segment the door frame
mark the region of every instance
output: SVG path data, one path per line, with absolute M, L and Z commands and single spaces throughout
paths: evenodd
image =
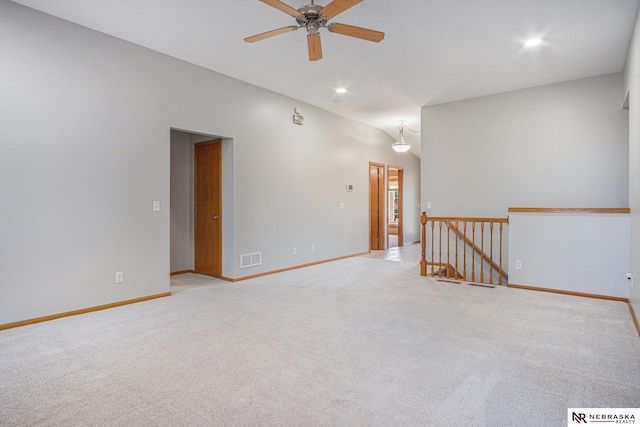
M 387 186 L 385 178 L 385 164 L 370 161 L 369 166 L 369 241 L 370 250 L 382 250 L 386 249 L 386 219 L 385 202 L 387 195 Z M 377 168 L 378 174 L 376 183 L 371 177 L 371 171 L 373 167 Z M 375 209 L 373 207 L 373 201 L 372 196 L 374 189 L 377 193 L 377 205 Z M 374 231 L 377 227 L 377 244 L 374 245 Z

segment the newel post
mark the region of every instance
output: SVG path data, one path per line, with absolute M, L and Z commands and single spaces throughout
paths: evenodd
M 426 212 L 422 212 L 421 219 L 421 246 L 422 250 L 421 252 L 420 271 L 420 275 L 425 276 L 427 275 L 426 247 L 426 231 L 427 217 Z

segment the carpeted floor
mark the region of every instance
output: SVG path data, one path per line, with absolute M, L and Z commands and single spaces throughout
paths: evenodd
M 439 282 L 419 276 L 417 264 L 401 254 L 416 250 L 412 247 L 333 262 L 235 283 L 189 274 L 173 277 L 170 297 L 0 332 L 0 426 L 272 426 L 565 426 L 568 407 L 640 407 L 640 340 L 625 303 L 497 287 L 493 289 Z

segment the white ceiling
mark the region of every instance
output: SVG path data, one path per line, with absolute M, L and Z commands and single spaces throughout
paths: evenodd
M 365 0 L 329 21 L 364 27 L 386 32 L 385 40 L 378 44 L 325 31 L 321 32 L 324 59 L 308 62 L 305 30 L 294 31 L 251 44 L 243 42 L 244 37 L 296 23 L 294 18 L 257 0 L 13 0 L 18 3 L 216 71 L 382 129 L 397 139 L 400 120 L 404 120 L 411 129 L 419 129 L 420 107 L 524 88 L 622 71 L 640 2 L 633 0 Z M 405 131 L 405 137 L 413 143 L 412 152 L 419 156 L 420 135 Z M 543 38 L 543 43 L 535 48 L 524 48 L 523 42 L 532 37 Z M 295 9 L 310 2 L 306 0 L 284 0 Z M 339 86 L 349 90 L 343 96 L 334 92 Z M 330 0 L 318 0 L 324 6 Z

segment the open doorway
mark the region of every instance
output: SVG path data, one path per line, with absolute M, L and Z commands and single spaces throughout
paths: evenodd
M 223 249 L 231 238 L 230 231 L 232 214 L 228 206 L 230 205 L 228 186 L 230 182 L 229 169 L 225 172 L 223 166 L 225 155 L 230 155 L 231 142 L 214 135 L 206 135 L 171 129 L 170 141 L 170 271 L 172 275 L 196 272 L 222 278 L 223 272 Z M 206 190 L 200 196 L 213 200 L 215 212 L 204 209 L 199 209 L 201 213 L 206 214 L 207 218 L 198 217 L 196 207 L 199 190 Z M 196 223 L 200 224 L 199 229 L 211 232 L 203 238 L 206 242 L 202 244 L 203 237 L 197 234 Z M 198 172 L 200 167 L 213 168 L 210 172 Z M 203 150 L 212 151 L 206 155 Z
M 387 212 L 388 248 L 392 247 L 403 246 L 403 168 L 399 167 L 389 166 L 388 169 L 387 204 L 388 207 Z

